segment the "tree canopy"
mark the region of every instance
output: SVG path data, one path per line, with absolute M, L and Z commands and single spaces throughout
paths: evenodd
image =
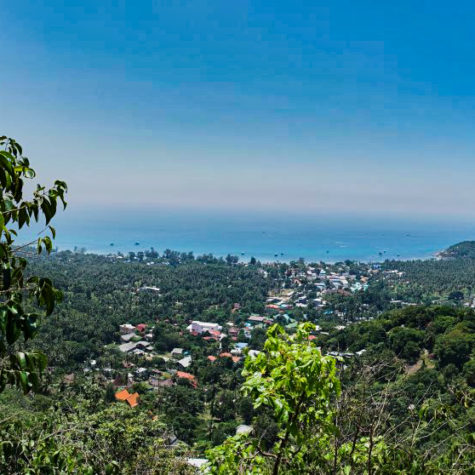
M 66 207 L 65 194 L 68 186 L 62 181 L 56 181 L 53 187 L 48 189 L 38 184 L 31 197 L 24 197 L 24 181 L 34 179 L 36 175 L 28 159 L 23 154 L 22 147 L 15 140 L 2 136 L 0 142 L 0 261 L 2 276 L 0 295 L 0 392 L 7 384 L 21 387 L 24 392 L 39 388 L 41 372 L 46 368 L 46 358 L 41 353 L 34 351 L 24 351 L 20 344 L 21 336 L 26 341 L 36 334 L 41 309 L 44 315 L 50 315 L 60 295 L 49 278 L 31 275 L 26 278 L 27 258 L 31 245 L 35 244 L 38 255 L 44 250 L 48 253 L 52 251 L 52 240 L 55 236 L 55 229 L 49 224 L 56 213 L 58 200 Z M 38 222 L 43 216 L 51 236 L 41 234 L 35 242 L 15 244 L 21 237 L 21 229 L 34 221 Z

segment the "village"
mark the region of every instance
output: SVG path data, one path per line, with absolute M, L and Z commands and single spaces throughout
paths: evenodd
M 290 333 L 294 331 L 300 321 L 308 321 L 308 313 L 317 311 L 319 315 L 343 317 L 342 312 L 332 310 L 327 299 L 334 294 L 347 295 L 368 289 L 369 278 L 379 269 L 369 269 L 368 275 L 357 275 L 344 266 L 336 269 L 329 266 L 301 265 L 290 267 L 278 278 L 275 290 L 270 292 L 264 304 L 264 313 L 244 314 L 238 301 L 232 305 L 227 321 L 218 322 L 194 320 L 183 322 L 157 318 L 154 322 L 146 322 L 134 325 L 126 321 L 118 327 L 118 342 L 106 348 L 121 355 L 121 366 L 126 376 L 110 379 L 115 372 L 110 368 L 99 368 L 96 361 L 89 362 L 84 370 L 102 372 L 116 389 L 115 399 L 136 408 L 140 403 L 141 393 L 131 389 L 139 384 L 141 391 L 151 391 L 173 386 L 184 381 L 196 389 L 200 382 L 192 369 L 201 364 L 213 365 L 217 360 L 228 359 L 231 366 L 241 365 L 246 355 L 253 356 L 259 353 L 260 347 L 255 343 L 253 335 L 263 335 L 272 324 L 279 323 Z M 180 336 L 187 344 L 170 348 L 166 351 L 157 351 L 157 341 L 163 328 L 169 328 Z M 329 324 L 317 324 L 310 339 L 318 343 L 319 336 L 328 335 Z M 159 294 L 160 290 L 158 286 L 142 286 L 136 292 L 151 292 Z M 330 352 L 334 356 L 347 358 L 355 356 L 347 352 Z M 343 330 L 346 326 L 335 322 L 329 326 L 335 330 Z M 270 278 L 267 270 L 259 270 L 266 279 Z M 193 348 L 200 348 L 197 356 L 193 352 Z

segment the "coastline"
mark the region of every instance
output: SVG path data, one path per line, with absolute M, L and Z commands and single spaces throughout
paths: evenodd
M 86 216 L 77 213 L 73 216 L 60 216 L 54 225 L 58 233 L 53 245 L 60 250 L 84 249 L 88 253 L 103 255 L 144 251 L 154 248 L 161 254 L 166 249 L 187 252 L 193 251 L 194 255 L 212 254 L 218 257 L 224 257 L 228 254 L 238 256 L 242 263 L 254 257 L 262 262 L 288 262 L 303 258 L 308 262 L 326 262 L 331 263 L 348 260 L 359 262 L 379 262 L 387 260 L 421 260 L 438 258 L 441 251 L 458 242 L 472 240 L 475 236 L 475 223 L 461 223 L 457 224 L 404 221 L 360 219 L 356 220 L 323 217 L 294 218 L 266 216 L 229 215 L 225 217 L 204 213 L 196 214 L 176 213 L 143 215 L 139 213 L 132 213 L 129 220 L 124 220 L 120 213 L 103 214 L 99 212 Z M 22 234 L 22 240 L 27 242 L 37 238 L 36 231 L 43 229 L 39 226 Z
M 170 249 L 180 253 L 187 253 L 192 252 L 195 257 L 207 254 L 211 254 L 217 258 L 224 258 L 229 254 L 238 257 L 240 264 L 247 264 L 253 256 L 258 261 L 264 264 L 269 264 L 288 263 L 303 258 L 305 262 L 312 263 L 323 262 L 329 264 L 333 264 L 347 260 L 369 264 L 380 264 L 386 261 L 408 261 L 442 259 L 443 250 L 434 251 L 429 254 L 425 253 L 424 254 L 403 256 L 395 257 L 390 255 L 386 258 L 381 259 L 375 258 L 364 258 L 354 259 L 350 257 L 342 257 L 338 259 L 331 259 L 329 255 L 320 257 L 314 256 L 286 257 L 285 253 L 276 257 L 277 256 L 261 255 L 263 256 L 228 252 L 195 252 L 191 250 Z M 63 248 L 59 246 L 55 248 L 58 252 L 65 251 L 115 258 L 122 256 L 127 257 L 130 252 L 145 252 L 151 248 L 134 247 L 126 251 L 107 249 L 92 249 L 82 248 L 78 246 Z M 164 249 L 157 249 L 161 256 L 163 253 Z

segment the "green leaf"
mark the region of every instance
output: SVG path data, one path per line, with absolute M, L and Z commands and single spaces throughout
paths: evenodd
M 18 214 L 18 224 L 20 229 L 22 228 L 25 223 L 29 224 L 29 217 L 28 212 L 26 208 L 20 208 Z
M 6 211 L 10 211 L 15 208 L 15 206 L 14 202 L 10 199 L 5 199 L 3 200 L 4 206 Z
M 51 232 L 53 239 L 57 238 L 56 237 L 56 231 L 54 227 L 50 225 L 48 226 Z
M 15 162 L 15 158 L 8 152 L 4 151 L 0 151 L 0 166 L 3 168 L 12 176 L 14 175 L 14 171 L 13 169 L 12 162 Z
M 25 340 L 32 338 L 37 333 L 38 327 L 38 315 L 34 314 L 31 314 L 26 317 L 25 321 L 24 332 Z
M 10 311 L 7 311 L 7 315 L 6 317 L 7 321 L 6 326 L 6 340 L 9 345 L 13 344 L 19 337 L 22 331 L 18 327 L 18 323 L 17 316 Z
M 34 170 L 30 168 L 25 168 L 24 170 L 24 174 L 26 178 L 31 179 L 35 177 L 36 175 Z
M 43 240 L 45 244 L 45 246 L 48 252 L 51 252 L 53 246 L 52 245 L 52 241 L 50 237 L 47 236 L 43 238 Z
M 22 371 L 18 373 L 19 375 L 20 383 L 24 393 L 27 393 L 28 392 L 30 388 L 29 387 L 28 376 L 26 372 L 24 371 Z
M 16 354 L 16 358 L 18 365 L 18 367 L 22 370 L 26 370 L 27 368 L 27 362 L 25 353 L 21 352 L 19 352 Z
M 41 208 L 44 214 L 46 221 L 46 225 L 48 225 L 52 218 L 53 218 L 54 214 L 53 208 L 47 199 L 44 199 L 41 205 Z
M 7 312 L 5 308 L 1 308 L 3 309 L 0 309 L 0 331 L 3 335 L 4 334 L 6 333 L 7 319 Z

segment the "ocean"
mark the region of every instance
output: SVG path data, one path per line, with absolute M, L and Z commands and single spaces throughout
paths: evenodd
M 176 210 L 152 208 L 130 209 L 68 209 L 64 212 L 59 212 L 53 223 L 57 231 L 55 245 L 59 250 L 78 249 L 99 254 L 147 250 L 152 247 L 161 253 L 165 249 L 189 252 L 193 251 L 195 255 L 210 253 L 220 257 L 230 254 L 239 256 L 241 261 L 248 261 L 252 256 L 262 261 L 288 261 L 303 258 L 307 261 L 321 261 L 334 262 L 348 259 L 368 262 L 389 259 L 412 259 L 433 257 L 436 252 L 460 241 L 475 239 L 475 222 L 444 219 L 419 219 L 320 214 L 312 215 L 281 213 L 259 213 Z M 22 231 L 20 241 L 24 242 L 34 237 L 38 229 Z

